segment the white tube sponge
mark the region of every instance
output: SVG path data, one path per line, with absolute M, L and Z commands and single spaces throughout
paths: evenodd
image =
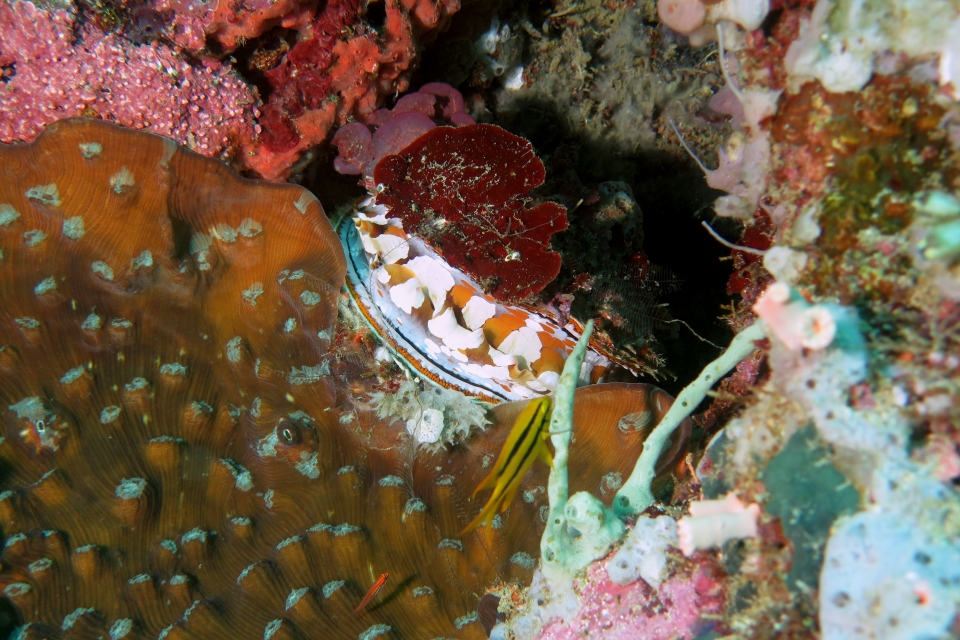
M 769 12 L 769 0 L 723 0 L 707 7 L 707 22 L 718 23 L 722 20 L 728 20 L 735 22 L 748 31 L 753 31 L 760 27 Z
M 836 320 L 830 309 L 822 305 L 810 305 L 801 297 L 793 293 L 785 283 L 773 282 L 758 299 L 753 308 L 754 313 L 765 321 L 779 340 L 791 351 L 798 351 L 802 348 L 814 350 L 823 350 L 832 343 L 837 331 Z
M 679 547 L 685 556 L 690 556 L 694 551 L 718 547 L 731 540 L 757 536 L 757 518 L 759 514 L 759 507 L 756 503 L 746 507 L 732 492 L 722 500 L 710 500 L 691 503 L 689 508 L 692 516 L 683 518 L 678 523 Z

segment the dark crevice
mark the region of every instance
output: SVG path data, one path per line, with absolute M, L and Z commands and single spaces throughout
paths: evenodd
M 385 0 L 371 0 L 366 6 L 364 17 L 364 21 L 371 27 L 379 32 L 382 30 L 386 23 L 386 13 Z
M 268 102 L 273 89 L 265 73 L 280 65 L 285 55 L 298 42 L 299 34 L 296 30 L 276 27 L 253 39 L 249 40 L 232 52 L 232 56 L 239 62 L 234 66 L 243 79 L 256 87 L 263 102 Z

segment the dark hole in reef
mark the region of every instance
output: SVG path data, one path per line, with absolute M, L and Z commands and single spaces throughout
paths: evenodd
M 496 624 L 505 620 L 507 616 L 498 610 L 500 598 L 493 594 L 488 593 L 481 597 L 478 606 L 478 619 L 488 638 L 492 629 Z
M 264 103 L 268 101 L 273 90 L 265 74 L 279 65 L 287 53 L 297 43 L 299 35 L 296 30 L 280 27 L 276 27 L 255 38 L 248 40 L 230 54 L 239 62 L 234 67 L 247 82 L 256 86 L 260 96 Z
M 14 631 L 21 623 L 18 614 L 10 601 L 5 598 L 0 599 L 0 636 L 5 638 L 12 637 Z M 0 539 L 5 541 L 5 536 Z
M 217 39 L 214 34 L 207 34 L 205 38 L 205 49 L 213 56 L 218 58 L 222 57 L 225 53 L 224 47 Z
M 911 454 L 917 450 L 921 449 L 927 445 L 932 431 L 928 422 L 922 422 L 915 425 L 910 431 L 908 435 L 907 448 Z
M 771 10 L 763 21 L 760 27 L 766 37 L 772 37 L 773 28 L 777 25 L 783 12 L 783 8 L 781 8 Z
M 12 464 L 4 459 L 0 461 L 0 486 L 8 487 L 8 480 L 14 470 Z M 12 347 L 6 347 L 9 348 L 14 348 Z
M 756 584 L 752 582 L 747 582 L 736 591 L 733 600 L 732 609 L 736 611 L 742 611 L 747 609 L 752 606 L 758 596 L 758 589 Z M 737 547 L 742 545 L 739 540 Z
M 321 203 L 327 216 L 332 219 L 338 214 L 338 207 L 350 206 L 366 194 L 366 189 L 359 185 L 359 177 L 355 175 L 344 175 L 336 172 L 333 166 L 333 161 L 337 154 L 336 148 L 328 144 L 316 148 L 317 157 L 309 163 L 299 175 L 295 175 L 291 180 L 312 191 L 317 197 Z
M 530 101 L 513 107 L 510 113 L 495 116 L 494 120 L 506 129 L 530 140 L 547 167 L 547 182 L 540 192 L 548 197 L 561 191 L 562 183 L 572 176 L 586 188 L 599 183 L 620 180 L 629 185 L 642 212 L 643 252 L 651 265 L 659 265 L 668 270 L 682 283 L 676 292 L 666 292 L 657 298 L 658 303 L 667 303 L 670 315 L 686 323 L 701 337 L 723 348 L 729 343 L 733 333 L 720 318 L 732 299 L 725 291 L 731 268 L 726 261 L 731 251 L 718 243 L 701 227 L 700 220 L 712 218 L 712 202 L 720 193 L 707 187 L 702 173 L 690 159 L 656 149 L 626 149 L 577 137 L 561 125 L 564 121 L 551 104 Z M 654 329 L 660 344 L 659 351 L 666 361 L 666 374 L 656 383 L 674 396 L 698 375 L 707 364 L 719 355 L 719 350 L 694 336 L 690 330 L 676 322 Z M 739 237 L 739 223 L 723 220 L 718 226 L 730 239 Z M 554 248 L 563 245 L 563 233 L 554 237 Z M 574 224 L 564 234 L 574 235 L 581 232 Z M 563 268 L 556 284 L 563 288 L 565 273 Z M 576 216 L 567 213 L 572 223 Z
M 386 20 L 386 15 L 385 0 L 371 0 L 366 7 L 364 18 L 365 22 L 378 31 L 384 27 Z
M 156 41 L 170 42 L 170 32 L 169 27 L 173 22 L 174 14 L 173 10 L 158 11 L 145 6 L 139 6 L 129 12 L 127 16 L 127 26 L 124 33 L 134 44 L 143 45 Z
M 127 17 L 128 8 L 122 0 L 78 0 L 77 5 L 78 11 L 78 25 L 92 22 L 106 32 L 116 31 L 123 26 Z

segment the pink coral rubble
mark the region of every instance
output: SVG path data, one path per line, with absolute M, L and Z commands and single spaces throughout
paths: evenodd
M 0 8 L 0 66 L 13 70 L 0 94 L 4 113 L 0 120 L 0 142 L 32 141 L 47 124 L 63 118 L 80 115 L 97 116 L 126 126 L 167 136 L 207 156 L 230 157 L 239 144 L 254 137 L 257 99 L 240 78 L 219 62 L 192 63 L 170 48 L 160 44 L 134 45 L 115 34 L 106 34 L 91 21 L 81 25 L 74 13 L 66 10 L 45 11 L 31 2 L 3 3 Z
M 557 620 L 544 627 L 537 640 L 571 640 L 589 637 L 601 637 L 607 640 L 672 640 L 678 638 L 690 639 L 712 630 L 716 616 L 724 612 L 726 601 L 725 575 L 713 557 L 698 553 L 694 558 L 679 565 L 677 572 L 655 590 L 642 580 L 626 586 L 618 586 L 609 580 L 606 567 L 612 557 L 594 563 L 587 569 L 586 578 L 580 584 L 580 606 L 576 614 L 567 620 Z

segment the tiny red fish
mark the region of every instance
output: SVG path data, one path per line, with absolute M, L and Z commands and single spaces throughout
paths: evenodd
M 389 576 L 389 572 L 384 572 L 373 584 L 367 592 L 354 612 L 355 615 L 360 614 L 378 593 L 385 583 Z

